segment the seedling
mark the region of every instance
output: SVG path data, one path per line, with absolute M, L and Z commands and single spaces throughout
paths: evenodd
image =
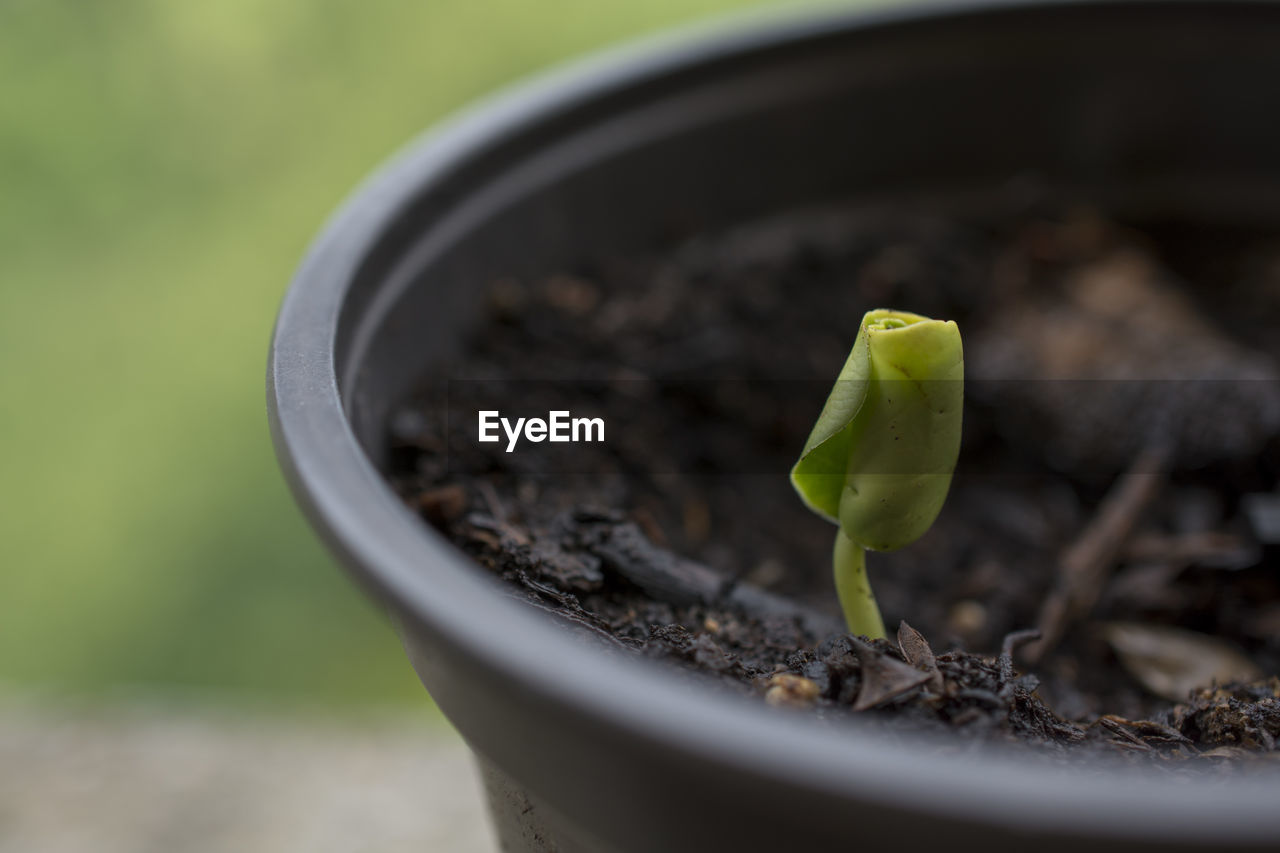
M 791 473 L 792 484 L 809 508 L 838 525 L 833 558 L 836 589 L 850 632 L 874 638 L 885 637 L 883 622 L 866 574 L 866 551 L 892 551 L 915 541 L 932 525 L 945 500 L 959 452 L 963 396 L 963 353 L 959 329 L 953 321 L 941 321 L 906 312 L 879 309 L 866 312 L 851 352 Z

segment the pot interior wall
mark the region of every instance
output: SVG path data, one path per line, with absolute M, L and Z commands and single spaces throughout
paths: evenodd
M 815 30 L 689 65 L 656 66 L 645 84 L 601 88 L 513 125 L 505 137 L 467 152 L 435 184 L 423 190 L 366 260 L 342 316 L 337 373 L 357 437 L 376 462 L 383 462 L 385 416 L 431 362 L 454 348 L 485 287 L 496 278 L 548 272 L 603 253 L 652 248 L 674 237 L 805 204 L 913 198 L 932 205 L 1006 200 L 1029 187 L 1052 187 L 1068 198 L 1093 201 L 1131 215 L 1195 221 L 1280 221 L 1280 50 L 1280 8 L 1216 3 L 1168 7 L 1121 6 L 1025 9 L 851 32 Z

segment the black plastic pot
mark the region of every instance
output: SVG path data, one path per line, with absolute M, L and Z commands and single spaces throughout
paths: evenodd
M 840 738 L 806 718 L 689 687 L 655 663 L 608 656 L 503 594 L 492 579 L 401 505 L 382 477 L 387 413 L 427 368 L 452 348 L 478 309 L 482 286 L 497 276 L 548 272 L 583 255 L 651 246 L 675 223 L 712 229 L 796 205 L 863 198 L 976 199 L 1010 193 L 1026 178 L 1127 212 L 1187 221 L 1280 222 L 1280 4 L 1215 2 L 969 3 L 838 12 L 724 28 L 594 60 L 503 95 L 416 143 L 367 183 L 331 222 L 310 253 L 282 307 L 268 370 L 272 428 L 282 464 L 301 504 L 340 560 L 396 615 L 414 666 L 428 690 L 480 757 L 507 849 L 609 851 L 969 849 L 1063 851 L 1276 849 L 1280 839 L 1280 776 L 1190 786 L 1129 769 L 1050 770 L 999 752 L 948 759 L 932 750 L 890 746 L 853 729 Z

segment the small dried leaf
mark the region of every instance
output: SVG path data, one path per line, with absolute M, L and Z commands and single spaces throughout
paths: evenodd
M 1247 750 L 1238 747 L 1230 746 L 1220 746 L 1210 750 L 1206 751 L 1199 754 L 1198 759 L 1216 760 L 1238 761 L 1252 757 L 1253 754 Z
M 897 634 L 897 639 L 899 648 L 907 662 L 914 666 L 922 667 L 927 669 L 936 667 L 936 659 L 927 641 L 920 633 L 903 620 L 900 623 Z
M 936 658 L 927 640 L 915 629 L 903 620 L 900 623 L 897 635 L 898 646 L 907 662 L 930 675 L 930 688 L 936 692 L 941 692 L 944 685 L 942 676 L 937 666 Z
M 1130 720 L 1117 715 L 1107 714 L 1099 718 L 1093 725 L 1105 729 L 1126 739 L 1148 745 L 1190 745 L 1194 743 L 1174 728 L 1159 722 L 1147 720 Z
M 862 641 L 855 640 L 855 650 L 861 664 L 861 684 L 857 699 L 852 708 L 856 711 L 867 710 L 902 694 L 930 680 L 930 675 L 879 651 Z
M 1173 701 L 1185 701 L 1193 690 L 1215 684 L 1259 679 L 1263 673 L 1236 648 L 1218 638 L 1178 628 L 1130 623 L 1109 623 L 1103 627 L 1103 635 L 1124 666 L 1142 685 L 1155 694 Z

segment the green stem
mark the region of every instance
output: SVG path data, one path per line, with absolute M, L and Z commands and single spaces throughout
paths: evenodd
M 874 639 L 886 637 L 882 618 L 866 574 L 865 549 L 854 542 L 841 529 L 837 533 L 833 558 L 835 583 L 839 599 L 851 633 Z

